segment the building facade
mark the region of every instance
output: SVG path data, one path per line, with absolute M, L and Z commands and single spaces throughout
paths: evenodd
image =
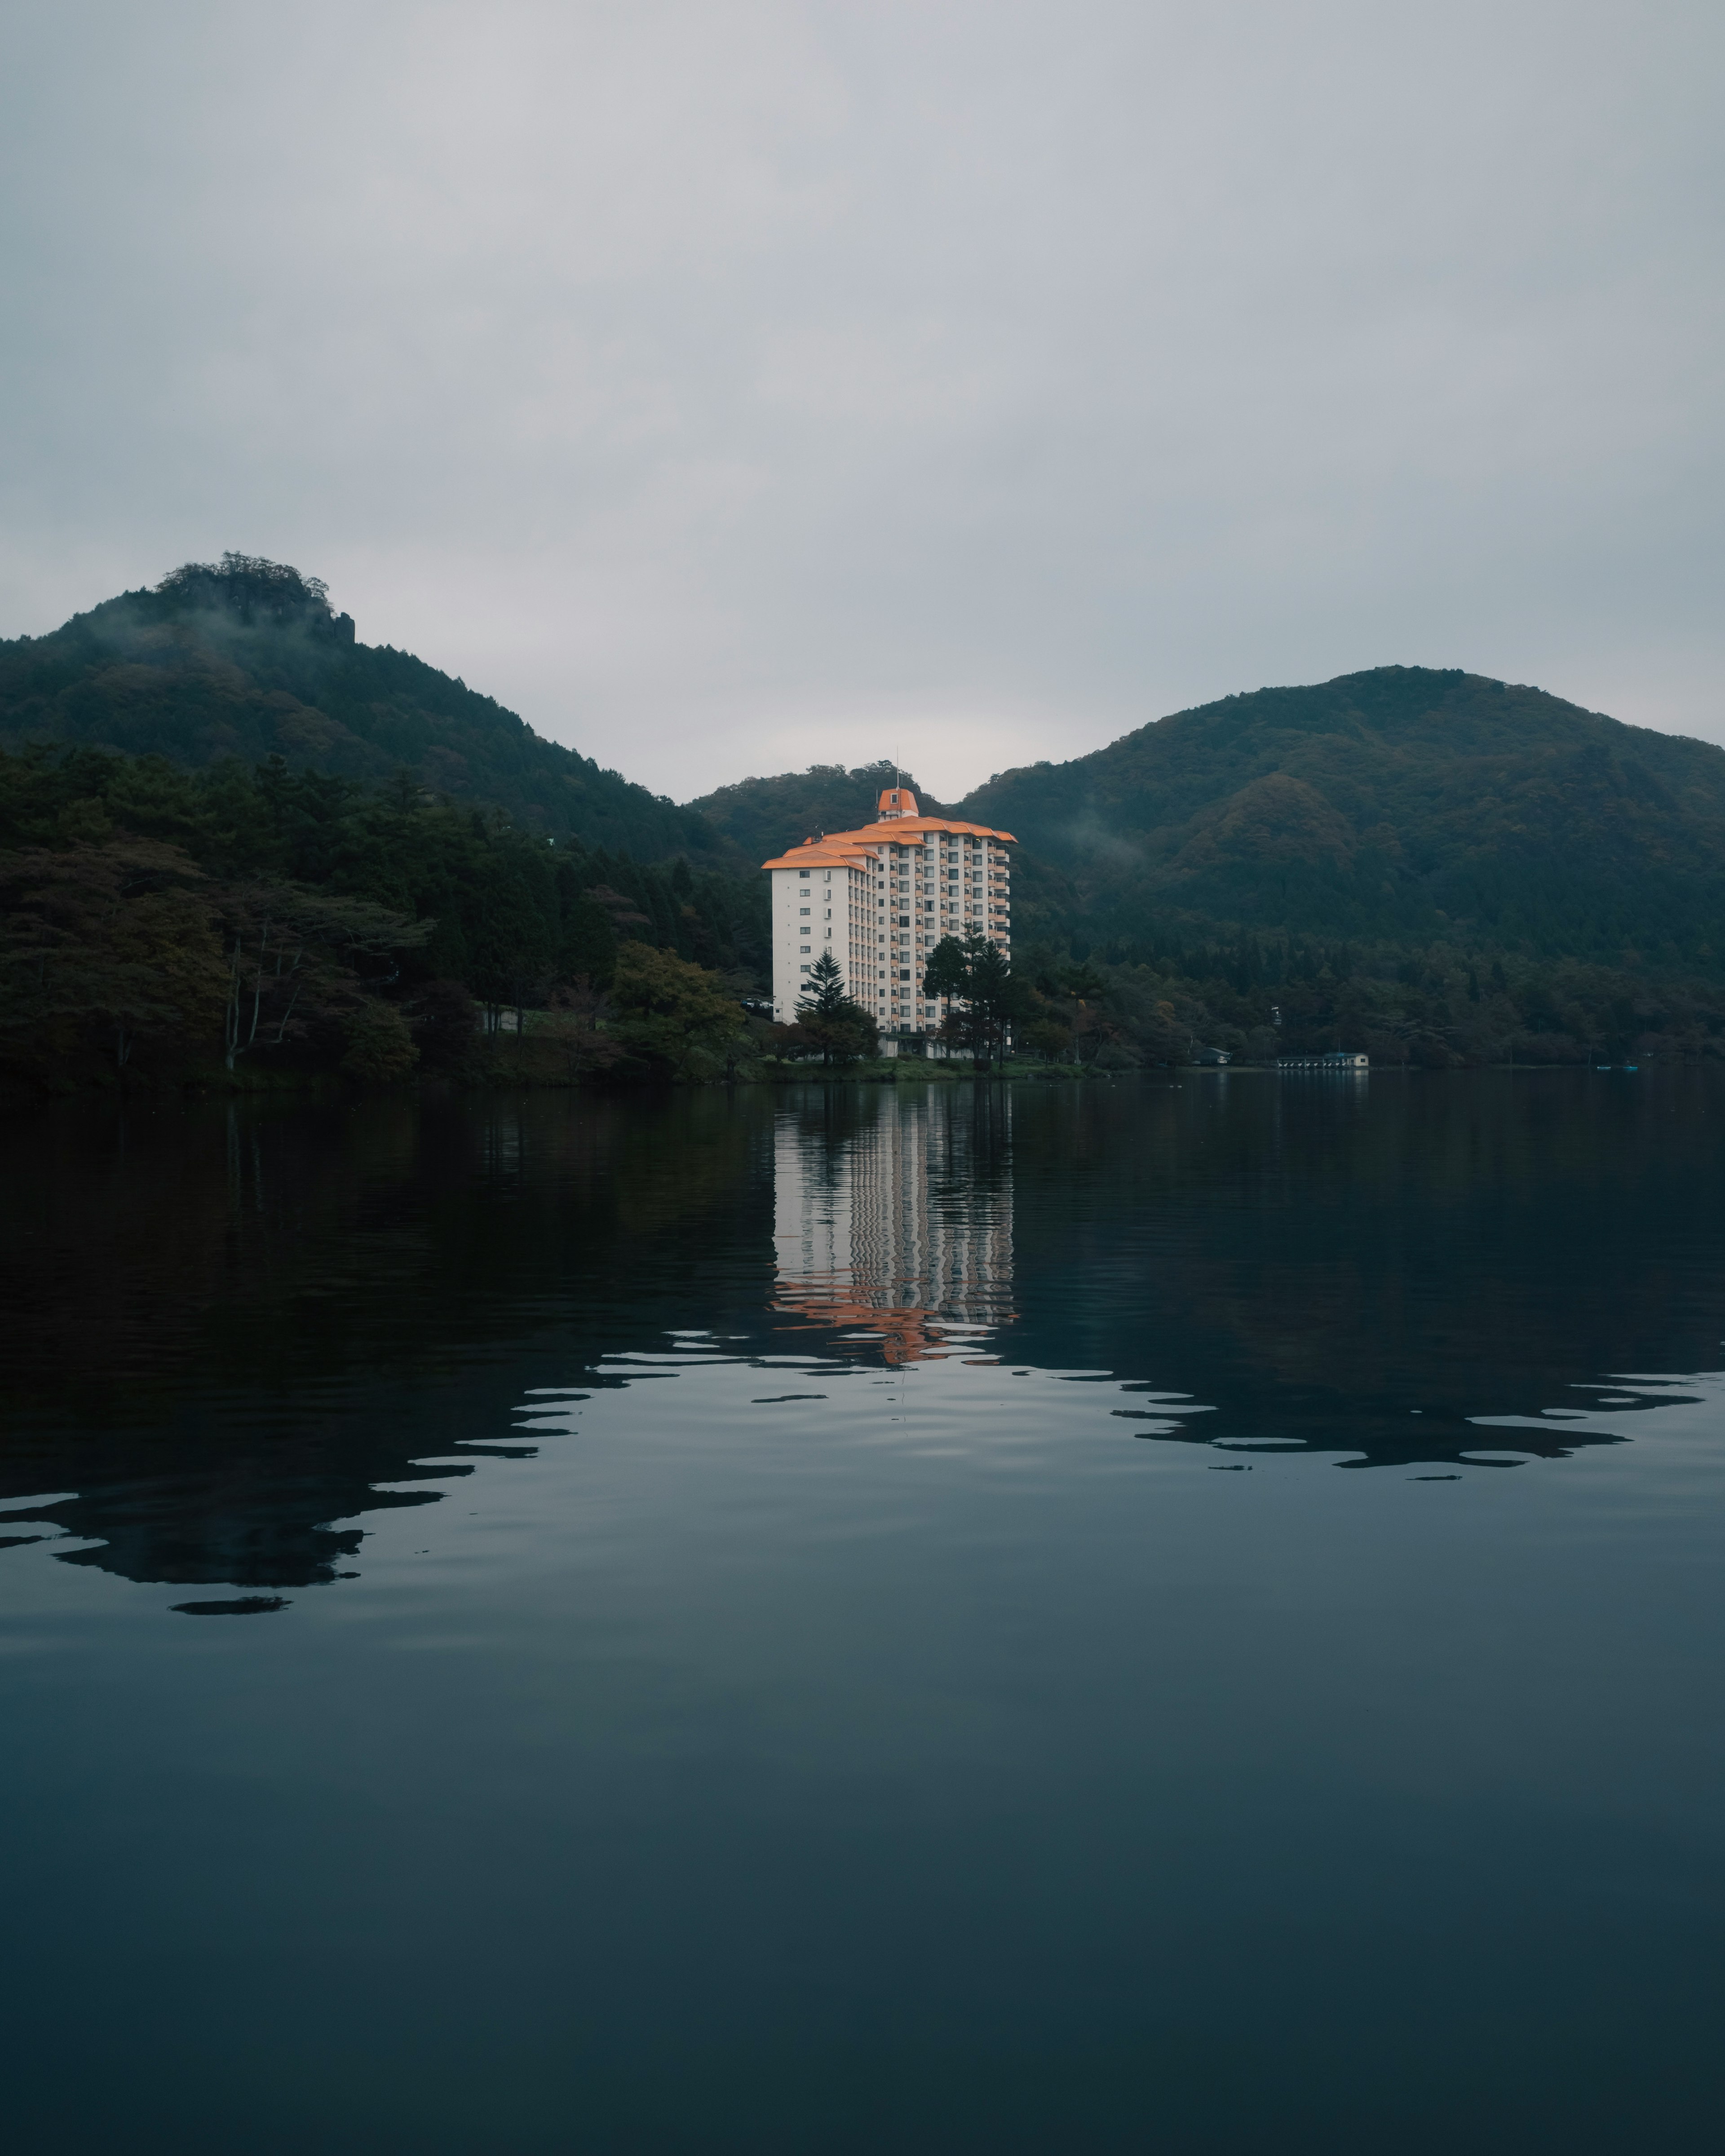
M 774 1013 L 780 1023 L 792 1023 L 814 965 L 825 951 L 835 957 L 850 996 L 876 1017 L 885 1053 L 925 1052 L 939 1032 L 948 1006 L 921 993 L 928 957 L 942 938 L 975 929 L 1011 955 L 1010 834 L 975 824 L 923 816 L 909 788 L 883 790 L 875 823 L 857 830 L 816 837 L 762 865 L 772 879 Z

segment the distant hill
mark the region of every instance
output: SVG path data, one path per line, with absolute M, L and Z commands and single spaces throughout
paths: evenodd
M 0 747 L 40 742 L 161 755 L 194 768 L 228 755 L 251 762 L 279 754 L 291 765 L 382 783 L 407 767 L 434 793 L 502 808 L 521 825 L 659 860 L 680 852 L 728 861 L 728 850 L 711 822 L 533 732 L 516 714 L 406 653 L 358 642 L 352 619 L 331 608 L 324 585 L 285 566 L 229 553 L 219 565 L 187 564 L 156 588 L 114 598 L 44 636 L 0 641 Z
M 880 792 L 900 783 L 914 791 L 924 812 L 935 815 L 954 814 L 921 788 L 912 773 L 886 759 L 848 771 L 841 765 L 815 765 L 803 772 L 741 780 L 688 803 L 757 865 L 808 837 L 859 828 L 874 819 Z
M 1046 927 L 1132 946 L 1186 928 L 1265 931 L 1398 942 L 1446 939 L 1629 964 L 1725 969 L 1725 748 L 1620 723 L 1542 692 L 1455 670 L 1384 667 L 1308 687 L 1260 689 L 1157 721 L 1086 757 L 1007 771 L 969 794 L 957 813 L 1013 830 L 1040 867 L 1070 878 L 1070 896 L 1050 905 Z
M 1006 771 L 953 805 L 916 788 L 926 808 L 1013 830 L 1022 844 L 1014 908 L 1021 944 L 1039 937 L 1129 956 L 1246 934 L 1416 946 L 1436 942 L 1656 970 L 1725 975 L 1725 748 L 1625 725 L 1542 692 L 1458 671 L 1387 666 L 1312 686 L 1261 689 L 1153 721 L 1088 757 Z M 501 808 L 519 826 L 657 862 L 680 855 L 752 880 L 757 863 L 809 835 L 865 823 L 896 770 L 889 762 L 745 779 L 680 807 L 533 732 L 516 714 L 407 653 L 363 644 L 319 582 L 283 566 L 233 554 L 105 603 L 44 637 L 0 641 L 0 748 L 37 743 L 161 756 L 194 769 L 233 756 L 386 784 L 404 768 L 435 796 Z
M 931 810 L 1012 830 L 1022 844 L 1014 917 L 1021 942 L 1041 936 L 1127 953 L 1245 932 L 1401 944 L 1440 941 L 1642 968 L 1725 973 L 1725 748 L 1624 724 L 1543 692 L 1455 670 L 1384 667 L 1312 686 L 1261 689 L 1153 721 L 1088 757 L 1008 770 L 952 805 L 918 794 Z M 894 768 L 885 762 L 848 771 L 839 765 L 740 782 L 690 803 L 755 861 L 812 834 L 863 822 Z

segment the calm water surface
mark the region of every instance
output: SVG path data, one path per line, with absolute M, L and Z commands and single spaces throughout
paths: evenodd
M 1725 1086 L 1700 1072 L 1344 1079 L 1216 1073 L 1084 1086 L 715 1092 L 628 1103 L 560 1097 L 46 1114 L 1 1137 L 6 1435 L 0 1453 L 0 1831 L 6 1922 L 0 2118 L 13 2148 L 270 2156 L 279 2151 L 1674 2151 L 1715 2147 L 1725 2082 Z

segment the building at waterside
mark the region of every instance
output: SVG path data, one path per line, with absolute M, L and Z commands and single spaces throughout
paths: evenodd
M 792 1023 L 812 968 L 824 952 L 834 957 L 850 997 L 875 1016 L 886 1054 L 942 1052 L 937 1040 L 948 1006 L 921 993 L 929 956 L 941 939 L 976 930 L 1010 954 L 1010 834 L 978 824 L 923 816 L 908 788 L 882 790 L 875 823 L 854 831 L 819 835 L 762 865 L 772 879 L 774 1012 L 780 1023 Z

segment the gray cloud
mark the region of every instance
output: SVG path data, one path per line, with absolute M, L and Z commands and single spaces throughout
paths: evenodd
M 39 631 L 112 590 L 235 546 L 322 574 L 367 639 L 406 645 L 509 701 L 536 726 L 680 797 L 746 772 L 899 751 L 947 792 L 1014 761 L 1080 752 L 1160 712 L 1230 690 L 1391 660 L 1471 666 L 1648 723 L 1721 738 L 1722 16 L 1710 5 L 1158 4 L 636 0 L 614 5 L 111 6 L 59 3 L 9 11 L 1 81 L 0 631 Z

